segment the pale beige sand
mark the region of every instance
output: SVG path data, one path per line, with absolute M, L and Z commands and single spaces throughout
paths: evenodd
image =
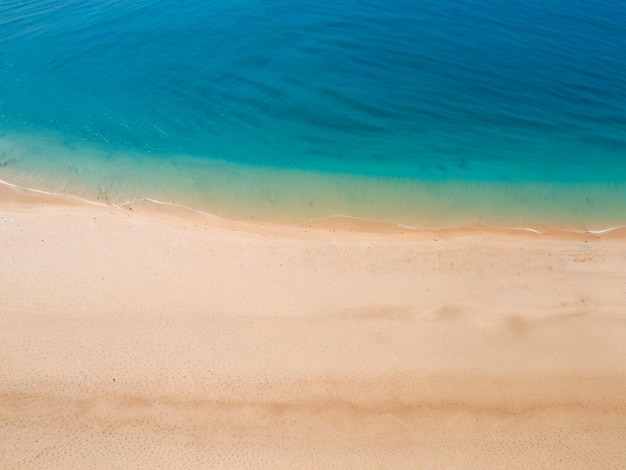
M 111 208 L 0 187 L 0 468 L 626 468 L 626 232 L 616 231 L 601 236 L 553 231 L 544 234 L 482 227 L 414 232 L 341 220 L 307 227 L 255 226 L 209 218 L 156 206 Z

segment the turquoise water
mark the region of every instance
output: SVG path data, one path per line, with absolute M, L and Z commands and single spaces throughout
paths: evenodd
M 623 222 L 626 207 L 626 3 L 620 1 L 545 0 L 511 1 L 494 0 L 380 1 L 224 0 L 218 1 L 74 0 L 0 1 L 0 180 L 118 203 L 150 197 L 228 216 L 297 221 L 334 215 L 348 215 L 408 224 L 451 223 L 456 221 L 598 223 Z

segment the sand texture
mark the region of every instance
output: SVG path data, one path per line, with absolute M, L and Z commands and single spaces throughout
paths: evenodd
M 443 230 L 412 231 L 339 220 L 298 228 L 230 222 L 150 204 L 113 208 L 2 187 L 0 193 L 0 468 L 394 468 L 626 468 L 626 232 L 620 230 L 600 235 L 549 230 L 542 234 L 521 230 L 498 230 L 480 226 Z

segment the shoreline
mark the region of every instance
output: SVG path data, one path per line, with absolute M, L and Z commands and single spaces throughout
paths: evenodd
M 617 238 L 626 237 L 626 224 L 588 228 L 573 227 L 566 224 L 555 224 L 537 223 L 526 226 L 517 226 L 490 224 L 477 221 L 467 224 L 444 226 L 440 227 L 434 226 L 415 227 L 397 223 L 391 223 L 343 215 L 336 215 L 295 223 L 282 223 L 260 220 L 233 220 L 194 208 L 148 198 L 119 205 L 87 199 L 69 194 L 58 194 L 38 189 L 25 187 L 0 179 L 0 202 L 25 205 L 36 204 L 34 200 L 39 198 L 39 203 L 62 205 L 78 205 L 134 211 L 158 218 L 166 216 L 182 220 L 186 219 L 215 224 L 222 227 L 236 227 L 240 229 L 246 227 L 250 230 L 258 230 L 265 226 L 271 233 L 273 227 L 277 229 L 298 228 L 317 229 L 330 231 L 372 233 L 382 234 L 419 235 L 443 234 L 443 236 L 479 232 L 510 233 L 529 233 L 539 235 L 584 236 L 590 235 Z
M 230 221 L 148 202 L 121 208 L 0 186 L 0 453 L 11 468 L 53 467 L 58 468 L 191 468 L 256 466 L 282 468 L 548 467 L 619 467 L 626 463 L 626 274 L 626 233 L 623 229 L 597 234 L 543 228 L 544 233 L 480 226 L 411 230 L 358 222 L 296 226 Z

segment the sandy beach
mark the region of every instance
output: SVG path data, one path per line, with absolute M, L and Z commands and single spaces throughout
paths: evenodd
M 413 230 L 340 219 L 292 227 L 228 221 L 153 203 L 113 207 L 0 186 L 0 468 L 624 468 L 626 464 L 626 229 L 598 234 L 534 227 L 536 231 L 475 226 L 437 230 Z

